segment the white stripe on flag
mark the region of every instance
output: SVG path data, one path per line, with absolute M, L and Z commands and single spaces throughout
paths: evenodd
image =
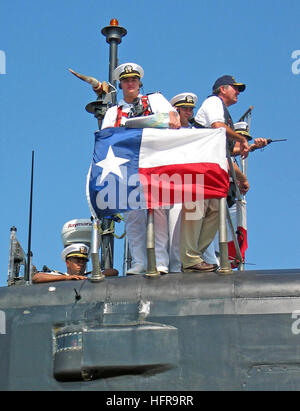
M 181 129 L 177 130 L 163 129 L 148 129 L 143 130 L 140 152 L 139 168 L 157 167 L 165 165 L 201 163 L 215 163 L 219 164 L 221 168 L 227 171 L 226 148 L 226 139 L 225 128 L 211 129 Z

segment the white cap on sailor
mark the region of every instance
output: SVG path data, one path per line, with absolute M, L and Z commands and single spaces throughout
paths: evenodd
M 63 261 L 66 261 L 66 258 L 71 257 L 79 257 L 84 258 L 87 260 L 89 259 L 88 255 L 89 251 L 89 247 L 86 244 L 82 243 L 75 243 L 73 244 L 68 246 L 63 249 L 61 256 Z
M 141 79 L 144 75 L 144 71 L 143 68 L 135 63 L 124 63 L 115 68 L 115 69 L 113 73 L 113 79 L 117 81 L 119 81 L 125 78 L 132 77 L 137 77 Z
M 195 106 L 197 102 L 197 97 L 194 93 L 190 93 L 186 92 L 185 93 L 181 93 L 173 97 L 170 101 L 171 105 L 177 107 L 195 107 Z
M 249 129 L 248 124 L 247 122 L 236 122 L 238 123 L 234 123 L 234 130 L 240 134 L 244 135 L 248 140 L 251 140 L 252 138 L 249 133 Z

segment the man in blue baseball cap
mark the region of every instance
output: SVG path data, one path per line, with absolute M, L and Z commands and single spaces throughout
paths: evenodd
M 249 148 L 247 137 L 235 131 L 233 122 L 227 107 L 237 103 L 239 94 L 244 91 L 246 87 L 244 83 L 236 81 L 234 77 L 230 75 L 223 75 L 215 81 L 212 91 L 214 93 L 206 99 L 202 104 L 195 117 L 195 123 L 204 128 L 225 128 L 229 151 L 232 151 L 235 143 L 238 142 L 241 156 L 245 158 L 248 156 Z M 215 271 L 218 265 L 208 263 L 205 259 L 204 253 L 207 248 L 214 238 L 218 229 L 219 221 L 219 201 L 216 199 L 208 199 L 204 201 L 204 210 L 197 220 L 190 221 L 187 217 L 188 210 L 183 205 L 181 225 L 181 259 L 184 272 L 195 271 Z M 248 190 L 249 186 L 247 179 L 236 167 L 236 170 L 239 183 L 243 194 Z
M 220 86 L 229 85 L 235 86 L 238 88 L 239 92 L 241 92 L 245 91 L 246 87 L 247 86 L 243 83 L 237 82 L 233 76 L 227 75 L 223 75 L 222 77 L 218 78 L 214 84 L 213 89 L 213 94 Z
M 224 75 L 216 80 L 212 88 L 212 95 L 207 98 L 202 104 L 195 117 L 195 121 L 204 127 L 213 128 L 225 127 L 230 149 L 237 142 L 240 147 L 240 153 L 243 158 L 247 158 L 249 151 L 249 145 L 246 137 L 235 132 L 233 122 L 227 107 L 237 103 L 239 94 L 246 89 L 246 84 L 239 82 L 231 75 Z

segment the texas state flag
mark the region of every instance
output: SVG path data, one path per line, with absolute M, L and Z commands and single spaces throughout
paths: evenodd
M 237 236 L 237 241 L 239 245 L 243 261 L 245 261 L 245 254 L 248 247 L 247 236 L 247 227 L 246 204 L 246 200 L 242 200 L 240 201 L 236 201 L 236 204 L 232 206 L 229 210 L 232 222 L 235 232 Z M 230 231 L 229 226 L 227 230 L 228 236 L 228 256 L 231 263 L 232 268 L 237 268 L 240 262 L 237 256 L 237 254 L 232 236 L 231 229 Z
M 226 137 L 224 128 L 214 129 L 193 129 L 183 128 L 178 130 L 149 128 L 139 129 L 122 128 L 108 128 L 95 133 L 95 145 L 92 163 L 89 171 L 87 183 L 87 196 L 90 207 L 98 218 L 107 217 L 117 213 L 135 209 L 141 209 L 167 207 L 175 203 L 201 201 L 201 199 L 227 197 L 229 183 L 226 155 Z

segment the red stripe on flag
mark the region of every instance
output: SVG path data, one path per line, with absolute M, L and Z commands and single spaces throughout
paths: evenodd
M 197 201 L 202 200 L 204 191 L 204 199 L 213 198 L 221 198 L 227 196 L 229 185 L 229 180 L 228 173 L 215 163 L 193 163 L 191 164 L 175 164 L 149 168 L 139 168 L 139 171 L 146 201 L 148 208 L 156 208 L 182 202 L 185 201 Z M 204 188 L 203 185 L 203 177 L 204 179 Z
M 237 240 L 240 248 L 241 254 L 243 261 L 245 261 L 245 253 L 248 247 L 247 238 L 247 231 L 246 229 L 242 227 L 238 227 L 237 230 Z M 231 267 L 233 268 L 237 268 L 239 264 L 237 257 L 235 246 L 233 241 L 229 241 L 231 242 L 228 242 L 228 253 L 229 261 L 231 261 Z

